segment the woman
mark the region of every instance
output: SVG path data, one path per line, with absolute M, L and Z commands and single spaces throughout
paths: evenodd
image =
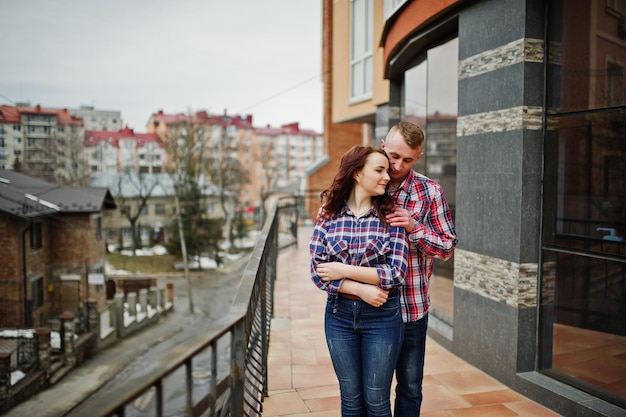
M 339 169 L 331 186 L 321 193 L 322 203 L 310 243 L 312 281 L 321 289 L 328 293 L 325 315 L 325 332 L 329 351 L 340 386 L 342 416 L 391 417 L 390 391 L 394 369 L 403 338 L 403 328 L 398 287 L 402 285 L 407 268 L 408 249 L 404 229 L 388 225 L 384 216 L 393 210 L 394 205 L 386 190 L 390 177 L 388 173 L 389 162 L 384 151 L 367 146 L 354 146 L 342 158 Z

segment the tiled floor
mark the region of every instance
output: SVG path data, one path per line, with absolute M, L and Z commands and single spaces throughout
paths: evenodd
M 274 317 L 271 329 L 269 356 L 269 394 L 264 403 L 263 416 L 289 416 L 340 417 L 340 405 L 338 385 L 330 360 L 324 336 L 323 317 L 325 295 L 311 283 L 309 276 L 308 240 L 312 229 L 300 228 L 299 233 L 299 247 L 280 252 L 278 263 L 278 277 L 276 283 Z M 427 342 L 427 353 L 424 384 L 424 401 L 421 417 L 555 417 L 559 415 L 511 390 L 504 385 L 460 359 L 430 339 Z

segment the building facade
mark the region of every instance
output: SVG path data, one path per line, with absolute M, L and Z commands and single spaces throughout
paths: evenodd
M 626 120 L 626 3 L 622 0 L 545 1 L 483 0 L 388 0 L 323 0 L 324 138 L 330 160 L 311 175 L 309 189 L 319 189 L 331 182 L 340 155 L 351 145 L 363 143 L 379 144 L 391 126 L 401 120 L 415 120 L 426 132 L 425 159 L 415 168 L 441 183 L 453 208 L 459 242 L 450 271 L 453 305 L 451 318 L 439 313 L 435 302 L 430 313 L 429 334 L 446 348 L 521 393 L 564 415 L 614 416 L 626 414 L 626 224 L 621 213 L 626 205 L 626 142 L 622 139 Z M 312 202 L 308 211 L 313 217 L 317 205 Z
M 0 168 L 15 170 L 60 185 L 83 185 L 87 182 L 84 176 L 84 152 L 83 143 L 84 129 L 82 119 L 72 116 L 67 109 L 55 109 L 43 108 L 39 105 L 32 107 L 28 105 L 8 106 L 3 104 L 0 108 Z
M 49 326 L 49 321 L 68 311 L 85 318 L 87 301 L 92 298 L 105 307 L 103 282 L 99 286 L 89 282 L 90 274 L 103 274 L 105 265 L 106 251 L 101 225 L 103 212 L 115 208 L 115 204 L 107 189 L 86 187 L 61 187 L 10 170 L 0 170 L 0 245 L 3 249 L 0 256 L 0 328 Z
M 199 126 L 193 145 L 202 150 L 204 167 L 220 165 L 226 167 L 227 160 L 237 160 L 243 176 L 241 186 L 238 190 L 238 208 L 248 213 L 258 209 L 266 195 L 292 185 L 294 190 L 304 192 L 305 186 L 306 169 L 324 154 L 322 136 L 312 130 L 300 128 L 298 123 L 286 124 L 280 127 L 254 127 L 252 115 L 209 114 L 205 111 L 199 111 L 194 114 L 169 114 L 159 111 L 152 115 L 146 130 L 155 133 L 166 143 L 170 142 L 172 136 L 183 126 Z M 219 185 L 219 179 L 215 179 L 215 183 Z
M 167 161 L 167 150 L 165 145 L 155 133 L 135 133 L 133 129 L 127 127 L 116 131 L 86 131 L 84 140 L 85 154 L 85 165 L 89 170 L 88 174 L 92 176 L 97 174 L 130 173 L 159 173 L 164 172 L 164 168 Z
M 68 109 L 68 112 L 73 116 L 82 119 L 85 130 L 92 131 L 120 131 L 123 127 L 123 121 L 121 117 L 121 111 L 113 110 L 97 110 L 94 106 L 82 105 L 77 109 Z

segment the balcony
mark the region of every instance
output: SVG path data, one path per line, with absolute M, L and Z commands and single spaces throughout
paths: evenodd
M 340 416 L 339 390 L 326 345 L 323 327 L 325 295 L 310 282 L 308 242 L 312 231 L 311 226 L 292 228 L 299 221 L 293 206 L 283 203 L 279 209 L 271 213 L 244 272 L 233 306 L 223 319 L 216 322 L 209 333 L 200 335 L 167 354 L 156 364 L 149 364 L 115 389 L 103 395 L 88 396 L 102 381 L 95 376 L 102 366 L 110 367 L 109 373 L 115 373 L 118 351 L 114 349 L 99 352 L 97 360 L 87 362 L 77 370 L 84 378 L 79 386 L 74 383 L 63 389 L 63 383 L 46 390 L 51 402 L 33 401 L 10 412 L 7 417 L 22 415 L 53 416 L 48 412 L 55 407 L 70 410 L 66 416 L 89 415 L 93 417 L 135 415 L 130 413 L 133 402 L 148 393 L 153 411 L 150 415 L 173 415 L 163 389 L 168 377 L 178 370 L 186 370 L 183 378 L 174 378 L 181 392 L 187 392 L 187 404 L 184 412 L 179 409 L 176 414 L 190 416 L 213 415 L 298 416 Z M 451 353 L 428 338 L 424 386 L 423 416 L 464 415 L 492 415 L 530 417 L 554 417 L 558 415 L 512 390 Z M 206 363 L 207 355 L 215 358 L 215 345 L 224 335 L 229 342 L 229 360 L 210 359 L 206 373 L 212 381 L 199 387 L 192 382 L 191 371 L 200 372 L 192 364 Z M 130 355 L 129 349 L 141 350 L 143 342 L 125 348 L 124 355 Z M 230 367 L 230 373 L 223 378 L 217 370 Z M 154 338 L 163 337 L 156 328 Z M 297 240 L 289 235 L 295 231 Z

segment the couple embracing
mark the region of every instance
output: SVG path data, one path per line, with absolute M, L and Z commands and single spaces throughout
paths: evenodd
M 415 164 L 423 155 L 424 135 L 420 127 L 410 122 L 401 122 L 390 129 L 380 149 L 367 146 L 355 146 L 343 155 L 339 169 L 331 185 L 321 193 L 322 203 L 310 242 L 311 264 L 311 277 L 314 283 L 328 294 L 325 312 L 325 334 L 333 366 L 339 382 L 342 416 L 391 417 L 390 391 L 394 372 L 396 376 L 396 394 L 394 413 L 396 417 L 418 417 L 422 400 L 422 385 L 429 303 L 428 288 L 435 258 L 450 259 L 457 242 L 450 210 L 441 185 L 412 169 Z

